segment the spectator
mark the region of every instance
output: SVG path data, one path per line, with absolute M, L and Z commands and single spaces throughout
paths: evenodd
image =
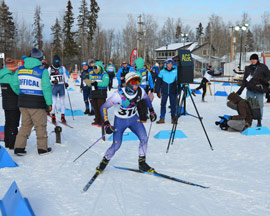
M 228 131 L 239 131 L 241 132 L 252 125 L 252 113 L 250 108 L 248 102 L 240 97 L 239 95 L 234 92 L 232 92 L 228 97 L 229 102 L 226 104 L 231 108 L 237 110 L 238 114 L 239 115 L 231 116 L 230 116 L 228 121 L 227 123 L 229 127 Z
M 94 115 L 94 108 L 93 103 L 91 97 L 91 87 L 88 86 L 84 81 L 85 79 L 89 79 L 89 73 L 93 73 L 93 66 L 90 70 L 87 62 L 83 62 L 82 65 L 83 70 L 81 74 L 81 82 L 80 87 L 83 94 L 83 97 L 86 109 L 84 113 L 84 114 L 93 115 Z M 90 113 L 89 105 L 89 101 L 91 105 L 91 111 Z
M 125 75 L 130 72 L 135 72 L 134 68 L 129 65 L 128 65 L 126 61 L 123 61 L 122 65 L 118 71 L 117 74 L 118 85 L 119 89 L 120 89 L 125 86 Z
M 108 84 L 109 91 L 112 89 L 113 85 L 113 78 L 115 77 L 116 69 L 112 62 L 112 60 L 109 60 L 109 63 L 106 68 L 106 72 L 108 73 L 109 77 L 109 86 Z
M 51 110 L 52 100 L 52 93 L 49 75 L 48 71 L 42 65 L 41 61 L 43 57 L 43 53 L 40 49 L 33 48 L 30 57 L 24 59 L 24 66 L 20 67 L 17 71 L 15 75 L 15 85 L 19 86 L 20 91 L 19 95 L 18 104 L 22 115 L 22 119 L 21 126 L 17 135 L 14 149 L 14 153 L 18 155 L 25 155 L 26 153 L 25 149 L 27 140 L 31 133 L 32 128 L 34 125 L 36 132 L 38 153 L 41 155 L 52 151 L 48 146 L 48 138 L 46 129 L 47 127 L 47 117 L 46 108 L 49 112 Z
M 258 127 L 262 126 L 261 121 L 263 115 L 264 93 L 265 93 L 269 92 L 269 88 L 270 72 L 267 66 L 259 62 L 259 58 L 257 54 L 252 54 L 250 57 L 251 64 L 250 65 L 245 67 L 244 75 L 243 80 L 241 86 L 237 92 L 237 94 L 241 95 L 241 94 L 246 87 L 248 89 L 247 90 L 246 94 L 247 98 L 255 98 L 259 101 L 261 113 L 261 119 L 258 119 L 257 125 Z
M 1 70 L 0 71 L 0 79 L 2 94 L 2 106 L 4 110 L 5 114 L 4 138 L 5 146 L 6 148 L 13 149 L 15 144 L 16 136 L 18 133 L 18 129 L 20 118 L 20 111 L 18 105 L 18 100 L 19 88 L 15 86 L 14 85 L 14 81 L 13 81 L 16 70 L 21 66 L 22 66 L 22 61 L 10 59 L 11 58 L 6 58 L 6 68 Z
M 160 120 L 156 122 L 158 123 L 156 124 L 161 124 L 165 123 L 166 105 L 168 97 L 169 97 L 171 110 L 171 123 L 173 124 L 175 121 L 176 108 L 177 90 L 177 83 L 176 85 L 177 79 L 177 68 L 174 64 L 173 66 L 173 61 L 172 59 L 168 59 L 165 63 L 165 67 L 160 72 L 156 83 L 155 92 L 156 92 L 158 97 L 161 98 L 161 109 Z

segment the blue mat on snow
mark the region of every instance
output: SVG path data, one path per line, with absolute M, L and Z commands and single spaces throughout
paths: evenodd
M 228 96 L 228 94 L 224 91 L 217 91 L 215 94 L 215 96 Z
M 262 135 L 270 135 L 270 130 L 266 127 L 250 127 L 248 128 L 240 134 L 242 134 L 247 136 Z
M 231 86 L 231 83 L 223 83 L 222 86 Z
M 0 145 L 0 168 L 11 167 L 18 167 L 18 166 L 13 160 L 4 147 Z
M 74 89 L 72 88 L 68 88 L 68 91 L 74 91 Z
M 15 181 L 14 181 L 10 187 L 2 200 L 0 200 L 0 209 L 2 213 L 3 216 L 33 216 L 35 215 L 27 198 L 23 198 Z
M 4 126 L 0 126 L 0 132 L 4 132 Z
M 137 136 L 132 132 L 124 132 L 123 134 L 122 141 L 132 141 L 139 140 Z M 109 138 L 109 141 L 113 141 L 113 136 L 112 134 Z
M 154 137 L 154 138 L 159 139 L 169 139 L 171 134 L 171 130 L 161 130 L 161 131 L 157 133 Z M 175 133 L 175 137 L 173 138 L 187 138 L 187 136 L 180 130 L 176 130 Z
M 73 116 L 84 116 L 84 112 L 81 110 L 73 110 Z M 65 111 L 65 116 L 72 116 L 72 114 L 71 109 L 66 108 Z M 61 112 L 61 109 L 58 109 L 58 112 Z

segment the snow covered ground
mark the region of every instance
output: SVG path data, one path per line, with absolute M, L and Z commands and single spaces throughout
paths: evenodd
M 153 136 L 161 130 L 168 130 L 172 128 L 168 111 L 166 117 L 166 124 L 160 126 L 153 122 L 146 161 L 159 172 L 192 182 L 210 187 L 209 190 L 179 183 L 149 175 L 115 169 L 113 166 L 120 166 L 137 168 L 138 152 L 138 141 L 131 141 L 123 142 L 122 146 L 110 162 L 107 168 L 97 179 L 86 193 L 81 193 L 82 189 L 94 173 L 106 150 L 111 145 L 110 141 L 101 141 L 74 163 L 72 161 L 101 136 L 101 129 L 90 125 L 93 120 L 93 116 L 75 116 L 75 120 L 67 116 L 67 121 L 75 128 L 73 129 L 63 126 L 62 144 L 55 144 L 54 126 L 48 122 L 49 146 L 53 147 L 53 153 L 43 156 L 37 154 L 35 132 L 31 134 L 27 143 L 27 156 L 19 157 L 8 151 L 19 167 L 0 169 L 0 199 L 2 199 L 13 181 L 16 181 L 23 196 L 28 198 L 35 214 L 39 216 L 78 215 L 105 216 L 109 215 L 118 216 L 140 216 L 151 215 L 159 216 L 163 215 L 172 216 L 266 216 L 270 215 L 270 179 L 269 162 L 270 152 L 269 135 L 255 136 L 245 136 L 238 133 L 232 133 L 220 130 L 215 124 L 219 115 L 230 114 L 236 114 L 226 106 L 226 97 L 212 96 L 207 93 L 206 99 L 209 103 L 201 103 L 201 94 L 194 98 L 206 129 L 215 151 L 211 150 L 201 126 L 199 120 L 190 116 L 181 116 L 177 129 L 182 130 L 188 137 L 184 139 L 176 139 L 167 154 L 166 151 L 168 140 L 158 140 Z M 73 108 L 84 110 L 82 95 L 77 87 L 74 92 L 69 92 Z M 265 104 L 264 111 L 263 126 L 270 127 L 270 104 Z M 212 90 L 228 91 L 237 90 L 238 86 L 231 87 L 220 84 L 212 84 Z M 187 113 L 196 114 L 190 98 L 187 98 Z M 158 117 L 160 112 L 160 99 L 155 97 L 153 104 Z M 4 125 L 4 113 L 1 108 L 0 125 Z M 113 122 L 112 108 L 109 112 L 110 121 Z M 145 124 L 147 132 L 150 126 L 150 121 Z M 69 107 L 67 96 L 65 104 Z M 192 89 L 198 85 L 191 85 Z M 255 121 L 252 126 L 257 126 Z M 244 91 L 242 97 L 246 96 Z

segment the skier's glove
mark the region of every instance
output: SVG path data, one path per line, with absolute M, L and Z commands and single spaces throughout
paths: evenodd
M 46 108 L 46 112 L 49 113 L 51 112 L 52 108 L 52 106 L 51 105 L 47 105 Z
M 112 134 L 115 130 L 114 126 L 111 125 L 109 121 L 105 121 L 104 123 L 104 127 L 106 134 Z
M 57 81 L 56 79 L 51 82 L 55 85 L 59 84 L 58 83 L 58 79 Z
M 98 84 L 95 80 L 94 82 L 92 82 L 93 87 L 94 85 L 95 90 L 98 90 Z
M 157 118 L 157 116 L 153 108 L 151 108 L 150 110 L 149 108 L 150 114 L 150 118 L 151 122 L 154 122 Z
M 68 83 L 65 83 L 65 87 L 66 89 L 70 86 L 69 85 Z

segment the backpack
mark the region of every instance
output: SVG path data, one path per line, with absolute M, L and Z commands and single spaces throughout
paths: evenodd
M 260 106 L 258 100 L 255 98 L 249 98 L 246 100 L 250 108 L 252 115 L 252 119 L 261 119 L 261 115 Z

